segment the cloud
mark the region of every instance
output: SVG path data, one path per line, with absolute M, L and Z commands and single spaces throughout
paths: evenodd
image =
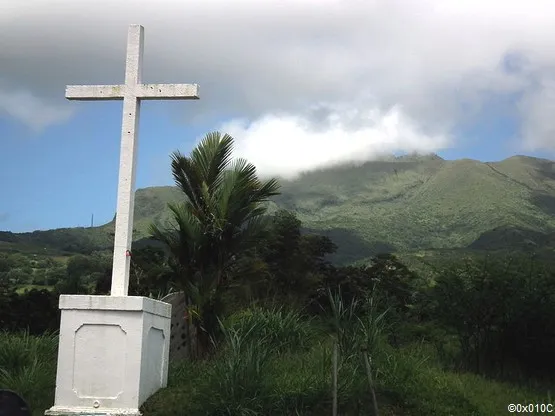
M 0 212 L 0 223 L 2 223 L 8 221 L 10 217 L 9 213 L 5 212 Z
M 7 92 L 0 89 L 0 114 L 4 113 L 26 124 L 36 131 L 40 131 L 47 126 L 65 121 L 71 117 L 73 110 L 67 106 L 49 103 L 42 99 L 38 98 L 28 91 L 17 91 Z
M 520 103 L 521 113 L 526 121 L 522 133 L 524 140 L 524 149 L 532 151 L 539 149 L 551 148 L 555 148 L 555 76 L 544 76 L 539 82 L 539 84 L 528 92 Z
M 122 82 L 127 24 L 140 23 L 146 27 L 144 82 L 199 82 L 202 100 L 177 106 L 188 116 L 184 123 L 200 117 L 234 120 L 226 125 L 245 137 L 240 147 L 255 160 L 267 160 L 261 143 L 270 143 L 254 133 L 263 130 L 265 137 L 276 137 L 270 127 L 289 136 L 270 144 L 277 154 L 287 154 L 293 141 L 306 153 L 308 143 L 327 143 L 314 150 L 310 164 L 335 159 L 342 155 L 374 155 L 385 149 L 440 149 L 449 137 L 455 144 L 464 139 L 452 135 L 488 112 L 488 102 L 518 97 L 513 109 L 521 126 L 520 139 L 523 146 L 554 150 L 553 77 L 555 66 L 555 4 L 550 0 L 523 1 L 395 0 L 244 0 L 232 2 L 211 0 L 171 1 L 91 0 L 23 1 L 0 0 L 0 42 L 1 82 L 40 100 L 44 125 L 63 118 L 65 84 L 107 84 Z M 3 100 L 3 109 L 30 123 L 33 117 L 18 108 L 17 100 Z M 383 128 L 394 119 L 403 133 L 385 134 Z M 320 125 L 331 114 L 341 120 Z
M 449 142 L 449 138 L 441 135 L 429 136 L 421 133 L 411 120 L 407 119 L 397 107 L 383 114 L 374 109 L 366 111 L 345 108 L 328 111 L 317 127 L 304 118 L 293 115 L 268 115 L 251 123 L 245 120 L 234 120 L 221 126 L 220 130 L 228 133 L 236 139 L 235 156 L 245 158 L 255 165 L 262 175 L 278 175 L 290 179 L 302 172 L 349 161 L 354 162 L 361 162 L 400 150 L 413 152 L 428 153 L 446 146 Z

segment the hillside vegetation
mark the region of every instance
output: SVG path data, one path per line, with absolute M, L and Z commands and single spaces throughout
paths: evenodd
M 282 194 L 273 199 L 271 212 L 280 207 L 295 212 L 307 231 L 327 235 L 341 247 L 333 260 L 346 264 L 382 252 L 396 252 L 467 247 L 484 233 L 499 227 L 513 227 L 530 232 L 555 232 L 555 164 L 549 160 L 520 156 L 512 157 L 500 162 L 484 163 L 467 159 L 447 161 L 435 155 L 392 158 L 355 165 L 346 165 L 307 172 L 292 180 L 282 180 Z M 112 242 L 113 222 L 100 227 L 64 229 L 18 234 L 0 233 L 0 249 L 53 249 L 61 251 L 88 253 L 97 250 L 110 249 Z M 167 203 L 179 199 L 179 192 L 173 186 L 139 189 L 136 194 L 135 239 L 146 238 L 148 225 L 152 222 L 163 223 L 168 219 Z

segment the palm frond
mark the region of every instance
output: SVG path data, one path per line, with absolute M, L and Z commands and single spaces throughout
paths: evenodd
M 203 211 L 204 209 L 204 204 L 200 192 L 200 188 L 202 185 L 202 174 L 194 163 L 187 157 L 177 151 L 172 153 L 171 157 L 172 161 L 171 166 L 174 180 L 179 189 L 185 194 L 192 205 L 198 210 Z
M 207 134 L 201 142 L 191 153 L 191 161 L 196 164 L 202 176 L 202 179 L 209 187 L 212 190 L 218 186 L 220 175 L 229 165 L 233 148 L 233 138 L 227 134 L 222 135 L 220 132 L 212 132 Z

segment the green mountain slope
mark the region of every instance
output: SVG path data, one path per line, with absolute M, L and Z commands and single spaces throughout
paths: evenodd
M 435 155 L 392 158 L 355 165 L 347 165 L 307 172 L 294 180 L 282 180 L 282 192 L 271 204 L 272 211 L 280 207 L 295 211 L 308 231 L 324 233 L 330 236 L 340 247 L 336 261 L 352 261 L 367 257 L 378 251 L 410 251 L 428 249 L 440 249 L 469 246 L 484 233 L 499 227 L 512 227 L 533 232 L 551 233 L 555 231 L 555 163 L 549 160 L 517 156 L 496 163 L 484 163 L 467 159 L 448 162 Z M 168 219 L 167 203 L 181 198 L 175 187 L 154 187 L 138 190 L 136 194 L 135 219 L 136 239 L 143 238 L 151 221 L 162 222 Z M 102 246 L 110 245 L 113 223 L 91 229 L 71 229 L 21 234 L 11 234 L 27 244 L 56 240 L 56 234 L 62 239 L 82 240 L 88 244 Z M 0 242 L 5 240 L 0 233 Z
M 303 224 L 313 229 L 328 230 L 335 228 L 349 230 L 352 235 L 374 245 L 390 245 L 401 251 L 431 248 L 465 247 L 486 231 L 499 226 L 510 225 L 538 231 L 551 231 L 555 226 L 555 202 L 555 172 L 553 162 L 532 158 L 516 157 L 497 163 L 483 163 L 471 160 L 445 161 L 435 157 L 399 159 L 393 162 L 381 163 L 370 162 L 358 167 L 347 167 L 327 170 L 324 174 L 312 172 L 291 183 L 284 183 L 284 194 L 276 200 L 280 205 L 298 212 Z M 353 247 L 348 251 L 357 257 L 364 255 Z

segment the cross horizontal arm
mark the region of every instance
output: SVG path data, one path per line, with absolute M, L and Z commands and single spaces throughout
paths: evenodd
M 162 99 L 166 100 L 179 99 L 199 99 L 199 88 L 197 84 L 140 84 L 135 87 L 135 95 L 139 98 L 145 100 L 151 100 Z
M 179 99 L 199 99 L 199 86 L 196 84 L 140 84 L 135 86 L 129 87 L 125 85 L 80 85 L 67 86 L 65 95 L 68 100 L 120 100 L 124 98 L 127 91 L 130 91 L 132 96 L 145 100 L 156 100 L 162 99 L 166 100 Z
M 74 85 L 72 86 L 67 86 L 65 95 L 67 99 L 72 100 L 120 100 L 124 98 L 125 86 L 121 85 Z

